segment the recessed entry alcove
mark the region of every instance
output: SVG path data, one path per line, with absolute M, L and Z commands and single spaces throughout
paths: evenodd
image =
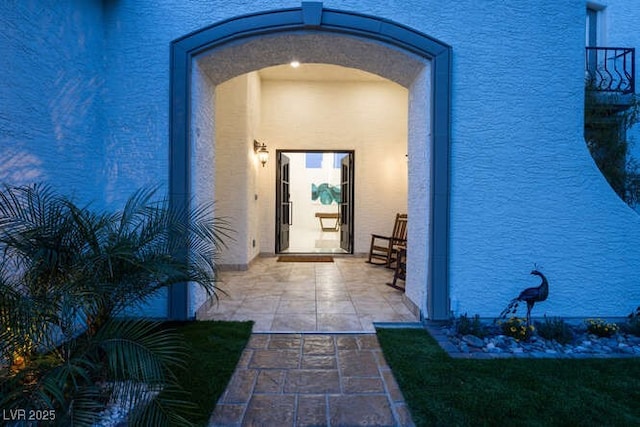
M 282 68 L 294 60 L 308 66 L 309 75 L 298 80 L 355 85 L 365 91 L 367 85 L 384 85 L 405 100 L 404 109 L 404 129 L 393 142 L 395 149 L 386 149 L 385 157 L 401 159 L 389 167 L 407 177 L 404 201 L 376 201 L 389 210 L 378 217 L 375 209 L 364 207 L 372 201 L 358 193 L 366 188 L 357 172 L 354 178 L 354 238 L 350 253 L 366 253 L 370 233 L 381 227 L 388 228 L 396 210 L 409 213 L 409 250 L 406 295 L 424 317 L 436 319 L 448 316 L 447 279 L 448 178 L 449 50 L 447 46 L 406 28 L 380 20 L 381 27 L 366 30 L 359 27 L 375 18 L 323 9 L 320 3 L 303 4 L 298 28 L 292 28 L 290 10 L 267 12 L 221 23 L 187 36 L 173 43 L 172 81 L 171 198 L 174 204 L 215 201 L 218 209 L 231 219 L 236 233 L 221 263 L 233 268 L 243 269 L 259 254 L 276 252 L 275 210 L 276 150 L 295 150 L 353 152 L 356 171 L 368 170 L 381 181 L 367 184 L 384 186 L 383 165 L 368 163 L 364 154 L 380 148 L 375 140 L 357 141 L 359 135 L 347 127 L 318 131 L 324 118 L 315 116 L 317 127 L 293 119 L 288 123 L 296 140 L 274 132 L 264 124 L 263 79 L 273 79 L 273 67 Z M 201 299 L 188 285 L 172 288 L 170 300 L 173 317 L 181 318 L 182 305 L 196 309 Z M 271 157 L 264 167 L 257 161 L 253 148 L 254 139 L 266 144 Z M 326 17 L 346 16 L 350 20 L 341 23 L 342 29 L 320 23 L 308 14 Z M 291 112 L 282 111 L 284 122 L 295 113 L 295 105 Z

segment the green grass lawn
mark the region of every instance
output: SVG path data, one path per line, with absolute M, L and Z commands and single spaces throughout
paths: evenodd
M 180 333 L 185 339 L 190 348 L 190 359 L 188 363 L 188 369 L 184 372 L 179 372 L 179 381 L 183 389 L 191 393 L 190 401 L 196 404 L 198 408 L 190 414 L 190 420 L 197 425 L 206 425 L 218 399 L 225 389 L 233 373 L 251 333 L 253 322 L 199 321 L 195 322 L 167 324 L 166 326 Z
M 640 358 L 614 359 L 504 359 L 482 360 L 452 359 L 424 329 L 378 329 L 377 334 L 385 356 L 398 382 L 411 411 L 414 422 L 420 426 L 640 426 Z

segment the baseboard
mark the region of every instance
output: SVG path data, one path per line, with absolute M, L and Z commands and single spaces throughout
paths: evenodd
M 423 317 L 421 311 L 417 305 L 412 301 L 403 293 L 402 297 L 402 301 L 416 318 L 422 319 Z
M 227 271 L 246 271 L 250 268 L 248 264 L 217 264 L 216 266 L 218 270 L 222 272 Z

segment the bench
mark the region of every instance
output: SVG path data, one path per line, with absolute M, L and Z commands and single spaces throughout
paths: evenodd
M 335 232 L 339 231 L 340 223 L 340 213 L 332 213 L 316 212 L 315 217 L 319 219 L 320 226 L 322 231 L 329 232 Z M 327 225 L 323 220 L 329 221 L 329 220 L 333 221 Z

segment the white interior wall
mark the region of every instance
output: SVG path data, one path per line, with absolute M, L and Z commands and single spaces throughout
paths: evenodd
M 215 109 L 217 125 L 215 131 L 215 193 L 216 215 L 226 219 L 234 231 L 234 239 L 220 256 L 219 264 L 231 268 L 246 266 L 259 252 L 273 254 L 275 249 L 275 150 L 325 149 L 330 150 L 355 150 L 355 223 L 354 253 L 367 253 L 371 233 L 390 233 L 395 212 L 407 212 L 407 129 L 408 91 L 393 82 L 272 81 L 260 81 L 256 72 L 237 77 L 216 86 Z M 259 164 L 253 151 L 253 138 L 266 143 L 271 154 L 270 160 L 264 168 Z M 308 225 L 312 226 L 317 219 L 312 215 Z
M 247 171 L 247 191 L 245 195 L 247 210 L 245 219 L 247 226 L 247 233 L 245 237 L 244 244 L 246 251 L 246 264 L 259 253 L 260 229 L 260 202 L 258 186 L 258 169 L 263 168 L 255 156 L 253 142 L 256 138 L 260 126 L 261 106 L 260 100 L 261 96 L 261 82 L 257 72 L 247 73 L 247 111 L 248 131 L 246 143 L 248 144 Z
M 262 82 L 260 139 L 267 143 L 270 151 L 281 150 L 319 149 L 328 150 L 354 150 L 355 164 L 354 253 L 368 253 L 371 233 L 390 233 L 396 212 L 407 212 L 407 142 L 408 90 L 392 82 L 283 81 L 267 80 Z M 269 161 L 260 179 L 261 209 L 262 226 L 261 253 L 273 253 L 275 249 L 275 161 Z
M 227 240 L 227 246 L 220 256 L 219 265 L 229 267 L 248 265 L 252 251 L 252 242 L 255 236 L 250 235 L 258 229 L 255 217 L 257 210 L 255 180 L 256 161 L 253 148 L 253 142 L 256 123 L 259 116 L 259 107 L 250 105 L 258 98 L 259 81 L 250 74 L 244 74 L 218 85 L 215 89 L 216 120 L 215 131 L 216 136 L 215 155 L 215 206 L 216 216 L 225 219 L 233 231 L 233 241 Z

